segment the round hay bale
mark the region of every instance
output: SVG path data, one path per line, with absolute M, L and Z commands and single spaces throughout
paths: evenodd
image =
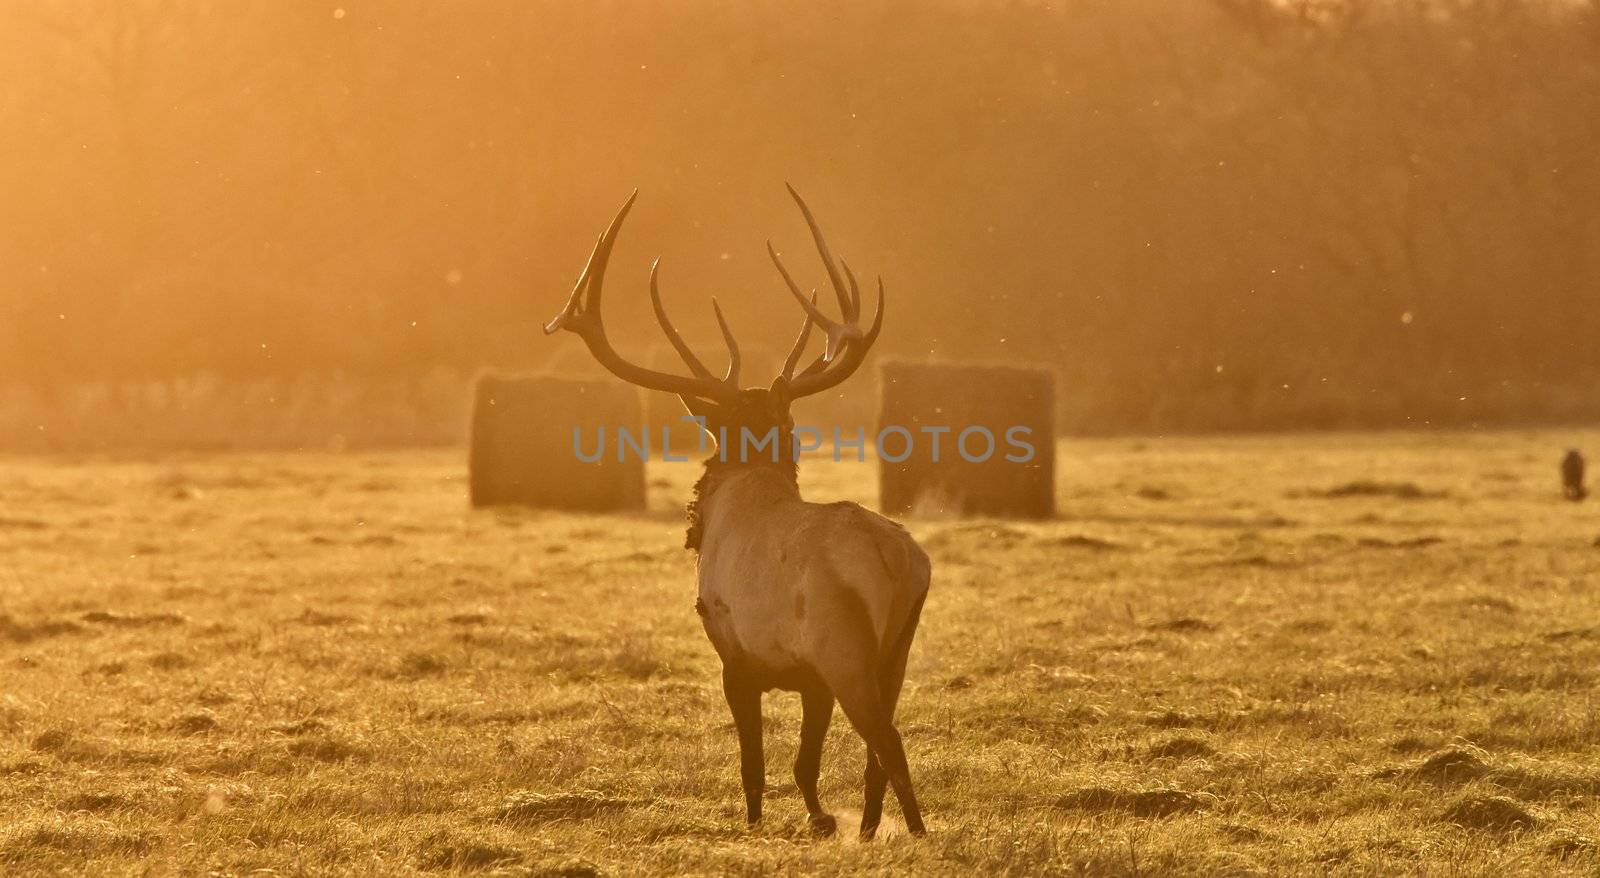
M 592 380 L 538 376 L 517 377 L 486 375 L 477 381 L 473 411 L 469 460 L 471 502 L 475 506 L 511 504 L 580 511 L 640 510 L 645 504 L 645 463 L 631 449 L 619 448 L 619 429 L 626 429 L 635 437 L 642 436 L 643 416 L 636 389 L 612 378 Z M 584 455 L 591 455 L 604 444 L 599 460 L 583 461 L 574 447 L 574 429 Z

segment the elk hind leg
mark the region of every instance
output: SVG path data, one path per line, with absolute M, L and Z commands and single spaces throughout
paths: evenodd
M 888 772 L 878 757 L 877 751 L 869 748 L 865 773 L 865 800 L 862 813 L 861 832 L 864 837 L 872 837 L 881 822 L 882 807 L 889 781 Z M 902 685 L 906 655 L 902 653 L 879 671 L 879 682 L 882 701 L 891 724 Z M 908 815 L 908 827 L 912 821 Z
M 891 651 L 879 668 L 878 677 L 881 695 L 889 719 L 892 723 L 903 684 L 907 660 L 924 598 L 919 598 L 905 628 Z M 875 832 L 881 820 L 882 805 L 889 779 L 887 771 L 878 758 L 876 751 L 869 749 L 865 775 L 865 799 L 861 826 L 862 836 L 870 838 Z M 919 834 L 923 831 L 918 813 L 915 825 L 908 811 L 907 822 L 912 831 Z
M 741 779 L 747 807 L 747 823 L 753 826 L 760 820 L 765 785 L 761 699 L 762 689 L 725 667 L 723 674 L 724 694 L 731 711 L 739 739 Z
M 869 636 L 857 639 L 853 647 L 829 651 L 831 668 L 822 669 L 822 674 L 851 724 L 866 743 L 868 750 L 866 778 L 867 793 L 860 833 L 863 838 L 870 838 L 875 834 L 881 815 L 884 780 L 894 788 L 909 831 L 920 836 L 925 831 L 911 781 L 901 738 L 892 721 L 892 709 L 886 700 L 874 643 Z
M 822 751 L 835 703 L 834 697 L 825 685 L 819 683 L 801 690 L 803 714 L 800 742 L 793 768 L 795 781 L 803 797 L 812 829 L 819 834 L 830 835 L 837 831 L 835 818 L 823 810 L 818 795 L 818 788 Z

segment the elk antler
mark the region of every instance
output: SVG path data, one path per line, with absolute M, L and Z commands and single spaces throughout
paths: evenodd
M 785 377 L 789 375 L 803 348 L 813 322 L 824 329 L 826 342 L 823 353 L 789 384 L 792 397 L 797 398 L 817 393 L 837 385 L 855 372 L 878 337 L 884 313 L 884 287 L 881 276 L 878 280 L 878 301 L 872 326 L 864 332 L 859 325 L 860 291 L 855 277 L 847 265 L 840 261 L 843 273 L 836 266 L 822 233 L 807 205 L 793 187 L 787 188 L 804 215 L 840 304 L 842 322 L 832 320 L 817 307 L 815 294 L 808 300 L 788 272 L 770 241 L 767 245 L 769 255 L 790 291 L 808 316 L 801 335 L 785 364 Z
M 740 355 L 734 336 L 714 299 L 713 307 L 730 354 L 729 368 L 724 378 L 718 381 L 700 362 L 672 326 L 661 303 L 657 282 L 659 259 L 651 265 L 650 290 L 655 314 L 668 339 L 693 373 L 694 377 L 676 375 L 638 366 L 623 359 L 609 344 L 600 313 L 604 274 L 618 232 L 638 193 L 634 190 L 599 239 L 562 312 L 544 326 L 545 334 L 552 334 L 562 329 L 574 332 L 582 338 L 597 361 L 613 374 L 627 382 L 650 389 L 721 402 L 730 402 L 737 396 Z
M 808 343 L 814 322 L 809 313 L 805 317 L 800 333 L 785 360 L 782 373 L 782 377 L 787 381 L 794 377 L 794 370 Z M 813 289 L 810 301 L 814 307 L 816 303 L 816 293 Z

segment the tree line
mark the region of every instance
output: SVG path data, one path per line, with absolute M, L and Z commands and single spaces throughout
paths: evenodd
M 882 350 L 899 357 L 1047 363 L 1057 371 L 1065 425 L 1079 430 L 1218 429 L 1585 420 L 1600 402 L 1600 307 L 1600 4 L 1592 0 L 1177 0 L 776 2 L 566 3 L 553 0 L 288 4 L 257 0 L 175 7 L 152 0 L 66 0 L 0 11 L 0 279 L 0 381 L 47 402 L 86 384 L 193 380 L 256 382 L 335 374 L 352 381 L 547 365 L 561 354 L 537 329 L 559 307 L 595 236 L 632 187 L 643 191 L 614 257 L 607 306 L 613 337 L 640 356 L 657 340 L 645 295 L 648 260 L 660 255 L 663 296 L 688 336 L 715 341 L 707 298 L 715 293 L 743 339 L 781 349 L 800 320 L 763 253 L 770 236 L 810 284 L 825 284 L 781 183 L 794 182 L 856 270 L 885 277 L 890 299 Z

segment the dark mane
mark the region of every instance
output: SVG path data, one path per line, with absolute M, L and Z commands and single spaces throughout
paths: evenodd
M 685 548 L 700 552 L 703 535 L 703 525 L 701 513 L 702 504 L 723 480 L 731 476 L 752 468 L 763 468 L 776 470 L 784 474 L 792 485 L 797 485 L 798 464 L 791 455 L 784 455 L 777 461 L 768 460 L 744 462 L 723 460 L 715 454 L 705 460 L 703 473 L 694 486 L 691 498 L 686 508 L 687 526 Z

